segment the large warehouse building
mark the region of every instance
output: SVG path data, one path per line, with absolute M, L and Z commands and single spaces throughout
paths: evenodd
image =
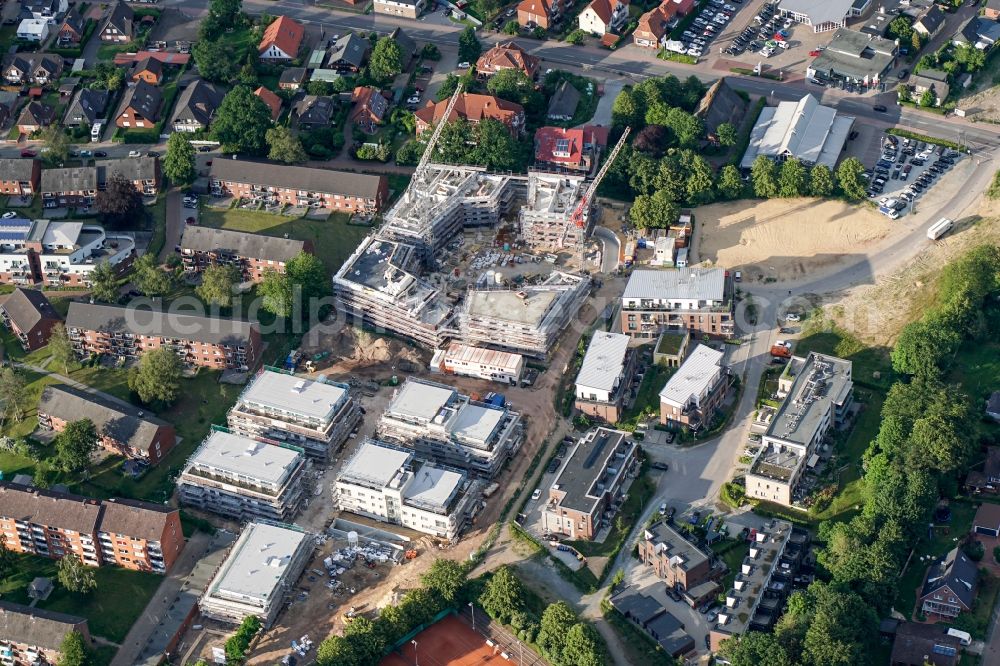
M 777 107 L 764 107 L 752 131 L 749 145 L 740 165 L 742 169 L 750 169 L 758 154 L 780 161 L 795 157 L 808 166 L 822 164 L 832 169 L 836 164 L 854 123 L 854 117 L 841 115 L 834 108 L 821 105 L 811 93 L 797 102 L 780 102 Z

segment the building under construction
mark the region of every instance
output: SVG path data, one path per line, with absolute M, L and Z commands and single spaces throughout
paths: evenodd
M 583 246 L 590 227 L 590 205 L 584 204 L 579 213 L 579 219 L 574 219 L 574 214 L 581 205 L 587 189 L 585 176 L 530 171 L 527 180 L 527 196 L 525 204 L 521 209 L 519 217 L 521 237 L 529 247 L 541 249 L 576 249 Z

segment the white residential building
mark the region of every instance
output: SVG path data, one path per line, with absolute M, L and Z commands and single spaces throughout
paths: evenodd
M 303 474 L 307 463 L 301 448 L 270 444 L 220 430 L 214 430 L 190 458 L 178 481 L 178 493 L 181 504 L 240 520 L 257 519 L 284 521 L 291 519 L 297 512 L 304 497 L 302 487 Z
M 591 340 L 576 379 L 575 392 L 575 406 L 584 413 L 614 423 L 621 418 L 625 400 L 631 388 L 635 365 L 634 356 L 629 350 L 630 337 L 619 333 L 596 331 Z
M 523 432 L 520 415 L 506 408 L 474 401 L 449 386 L 410 377 L 397 391 L 375 428 L 379 438 L 414 449 L 419 457 L 487 478 L 495 476 L 509 456 L 519 448 L 522 442 Z
M 272 369 L 264 369 L 253 378 L 228 414 L 228 425 L 233 432 L 251 437 L 284 442 L 301 447 L 307 455 L 325 462 L 341 446 L 361 419 L 360 409 L 350 394 L 350 387 L 346 384 L 308 379 Z
M 604 34 L 617 31 L 625 22 L 629 14 L 629 0 L 593 0 L 578 16 L 579 29 L 597 36 L 603 36 Z
M 722 364 L 724 353 L 699 343 L 670 378 L 660 393 L 660 423 L 667 426 L 697 429 L 709 423 L 713 415 L 720 408 L 725 397 L 728 386 L 728 369 Z
M 383 522 L 395 524 L 451 541 L 456 541 L 467 521 L 478 507 L 479 483 L 468 479 L 464 472 L 420 461 L 409 451 L 379 442 L 369 440 L 364 442 L 339 474 L 335 483 L 335 500 L 341 510 L 367 516 Z
M 39 18 L 23 19 L 17 29 L 16 35 L 18 39 L 37 42 L 43 42 L 49 37 L 49 20 Z
M 282 608 L 288 593 L 293 590 L 313 551 L 314 537 L 297 527 L 250 521 L 243 529 L 221 566 L 213 577 L 199 603 L 200 610 L 207 617 L 230 624 L 240 624 L 245 617 L 257 616 L 266 630 L 271 626 Z
M 638 339 L 656 339 L 665 331 L 691 331 L 693 335 L 705 334 L 715 337 L 732 335 L 734 330 L 732 294 L 725 270 L 721 268 L 702 269 L 696 268 L 682 268 L 678 270 L 633 270 L 622 296 L 621 319 L 622 333 Z
M 523 373 L 525 365 L 524 357 L 520 354 L 498 351 L 481 347 L 475 347 L 452 341 L 445 349 L 436 350 L 433 356 L 430 368 L 432 372 L 440 372 L 484 379 L 513 385 L 517 385 Z

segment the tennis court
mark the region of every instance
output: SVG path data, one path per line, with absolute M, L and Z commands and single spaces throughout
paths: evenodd
M 500 655 L 500 651 L 488 646 L 485 637 L 474 631 L 466 622 L 454 615 L 449 615 L 415 636 L 416 647 L 412 642 L 404 645 L 400 650 L 389 655 L 380 662 L 380 666 L 413 666 L 418 663 L 422 666 L 471 666 L 477 664 L 499 664 L 510 663 Z

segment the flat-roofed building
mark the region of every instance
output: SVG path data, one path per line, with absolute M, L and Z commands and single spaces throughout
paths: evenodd
M 228 414 L 228 424 L 232 432 L 250 437 L 286 442 L 300 447 L 311 457 L 324 461 L 337 451 L 361 420 L 361 413 L 356 401 L 352 398 L 349 385 L 326 380 L 321 381 L 300 377 L 271 369 L 263 369 L 250 382 Z
M 777 10 L 781 16 L 791 18 L 793 21 L 811 26 L 816 33 L 834 30 L 845 27 L 849 18 L 860 15 L 870 0 L 783 0 Z
M 630 337 L 622 334 L 602 331 L 595 331 L 583 360 L 575 385 L 575 407 L 582 412 L 611 423 L 617 422 L 623 413 L 626 399 L 630 392 L 636 364 L 635 355 L 629 348 Z
M 622 332 L 634 338 L 655 340 L 665 331 L 691 331 L 694 335 L 702 334 L 717 337 L 728 337 L 734 333 L 733 306 L 730 286 L 724 268 L 703 269 L 683 268 L 676 270 L 635 270 L 630 277 L 622 297 L 621 318 Z
M 602 427 L 593 429 L 579 440 L 558 472 L 548 494 L 548 501 L 543 512 L 543 525 L 549 533 L 565 535 L 571 539 L 593 540 L 602 529 L 611 525 L 609 515 L 615 512 L 625 493 L 625 483 L 637 464 L 638 445 L 627 438 L 627 433 Z
M 853 400 L 852 362 L 846 360 L 811 352 L 806 358 L 792 357 L 779 379 L 778 395 L 785 398 L 762 437 L 761 446 L 746 476 L 747 496 L 788 506 L 801 498 L 796 488 L 804 472 L 814 467 L 819 459 L 818 448 L 832 427 L 842 428 L 849 419 Z
M 472 474 L 488 478 L 494 477 L 508 458 L 522 444 L 523 428 L 519 414 L 506 408 L 474 401 L 450 386 L 410 377 L 396 392 L 376 426 L 378 437 L 389 442 L 403 445 L 414 450 L 417 456 L 447 466 L 465 470 Z
M 88 621 L 84 618 L 0 600 L 0 664 L 7 666 L 32 666 L 44 664 L 56 664 L 61 662 L 62 643 L 72 631 L 82 634 L 84 645 L 89 648 L 93 645 L 89 630 Z
M 0 282 L 28 286 L 38 284 L 53 287 L 89 287 L 91 274 L 100 264 L 107 264 L 119 275 L 130 267 L 135 256 L 135 241 L 131 235 L 106 233 L 103 227 L 76 221 L 40 219 L 32 220 L 13 218 L 0 221 L 0 232 L 4 236 L 0 243 Z
M 210 265 L 231 265 L 238 269 L 243 280 L 261 282 L 269 269 L 284 275 L 287 263 L 303 252 L 312 253 L 312 242 L 202 226 L 188 225 L 184 231 L 180 242 L 181 256 L 185 271 L 200 272 Z
M 457 342 L 452 342 L 444 349 L 436 350 L 431 361 L 431 371 L 467 376 L 505 383 L 516 386 L 521 378 L 525 366 L 524 355 L 465 345 Z
M 660 392 L 660 424 L 674 428 L 684 427 L 693 430 L 708 426 L 726 398 L 730 384 L 729 370 L 723 363 L 724 352 L 713 349 L 705 345 L 697 344 Z
M 257 616 L 265 629 L 271 627 L 309 560 L 315 544 L 314 536 L 295 526 L 271 524 L 264 522 L 249 522 L 232 546 L 225 560 L 214 575 L 199 603 L 199 608 L 204 615 L 215 620 L 236 625 L 249 616 Z
M 837 81 L 841 80 L 872 85 L 885 81 L 891 69 L 895 66 L 899 48 L 896 41 L 841 27 L 834 34 L 824 50 L 807 67 L 807 76 L 824 78 Z
M 590 206 L 585 206 L 577 218 L 575 215 L 589 186 L 585 174 L 556 174 L 531 170 L 528 175 L 526 204 L 519 210 L 519 220 L 521 235 L 527 245 L 536 249 L 560 249 L 581 247 L 587 236 L 591 224 Z
M 261 519 L 283 521 L 290 519 L 298 512 L 304 498 L 302 483 L 307 463 L 301 448 L 270 444 L 220 430 L 213 430 L 188 461 L 178 480 L 178 493 L 181 504 L 240 520 Z
M 157 464 L 176 444 L 176 435 L 174 426 L 150 413 L 96 391 L 85 391 L 63 383 L 45 387 L 38 403 L 37 414 L 39 426 L 59 433 L 70 423 L 84 419 L 90 420 L 95 426 L 101 446 L 110 452 L 133 459 L 138 459 L 150 464 Z
M 341 510 L 367 516 L 383 522 L 399 525 L 449 541 L 456 541 L 465 525 L 478 506 L 479 483 L 468 479 L 465 472 L 440 466 L 414 458 L 412 451 L 391 446 L 381 442 L 369 440 L 364 442 L 338 475 L 335 484 L 335 500 Z

